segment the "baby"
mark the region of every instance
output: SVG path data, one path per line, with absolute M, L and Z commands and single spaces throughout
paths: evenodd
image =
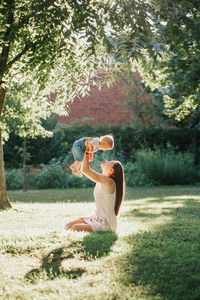
M 114 140 L 112 135 L 104 135 L 104 136 L 92 138 L 90 137 L 83 137 L 73 143 L 72 150 L 72 151 L 74 158 L 74 162 L 70 167 L 73 173 L 80 177 L 82 177 L 83 176 L 80 170 L 80 168 L 83 158 L 85 152 L 88 152 L 90 161 L 94 160 L 93 159 L 93 153 L 97 151 L 98 150 L 104 150 L 102 151 L 111 150 L 114 146 Z

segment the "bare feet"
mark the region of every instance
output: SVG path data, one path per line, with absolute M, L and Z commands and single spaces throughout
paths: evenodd
M 76 170 L 78 176 L 81 177 L 83 177 L 83 175 L 79 169 Z
M 82 177 L 83 176 L 81 172 L 79 171 L 81 170 L 71 168 L 73 174 L 75 174 L 77 176 Z

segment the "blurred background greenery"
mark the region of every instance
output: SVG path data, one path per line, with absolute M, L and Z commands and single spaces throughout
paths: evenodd
M 103 135 L 109 133 L 113 134 L 115 141 L 115 147 L 110 151 L 103 152 L 97 151 L 91 164 L 95 170 L 100 171 L 100 163 L 106 160 L 119 160 L 124 164 L 126 185 L 131 186 L 175 185 L 196 184 L 200 183 L 200 174 L 199 170 L 200 158 L 200 133 L 198 128 L 186 128 L 176 127 L 170 128 L 154 127 L 146 128 L 146 140 L 144 144 L 142 127 L 134 125 L 120 126 L 92 126 L 84 122 L 77 124 L 62 124 L 58 122 L 56 116 L 53 116 L 47 120 L 43 121 L 44 129 L 53 131 L 53 136 L 44 138 L 40 137 L 26 139 L 26 154 L 27 158 L 26 175 L 26 185 L 27 189 L 69 188 L 90 187 L 94 184 L 85 177 L 80 178 L 72 174 L 69 167 L 73 160 L 71 149 L 74 140 L 82 136 L 89 136 L 94 137 Z M 6 182 L 8 190 L 13 190 L 22 189 L 24 185 L 24 173 L 23 158 L 24 154 L 23 147 L 24 139 L 11 133 L 9 140 L 4 144 L 4 152 L 6 172 Z

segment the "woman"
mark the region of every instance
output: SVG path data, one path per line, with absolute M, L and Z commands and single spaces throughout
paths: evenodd
M 118 161 L 105 161 L 105 163 L 101 165 L 102 170 L 102 174 L 100 174 L 91 169 L 89 163 L 89 153 L 85 152 L 83 161 L 82 166 L 82 173 L 86 175 L 92 181 L 97 182 L 94 191 L 94 195 L 96 207 L 96 210 L 94 215 L 90 217 L 83 217 L 73 221 L 69 222 L 65 227 L 66 230 L 70 229 L 76 231 L 85 231 L 89 232 L 96 231 L 104 231 L 111 230 L 115 232 L 117 229 L 117 221 L 116 217 L 118 214 L 122 201 L 124 197 L 124 173 L 122 164 Z

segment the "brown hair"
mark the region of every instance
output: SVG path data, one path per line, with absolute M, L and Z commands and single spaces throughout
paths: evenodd
M 114 167 L 113 165 L 114 170 L 114 174 L 110 177 L 115 181 L 116 185 L 116 193 L 115 210 L 115 215 L 117 216 L 119 212 L 120 207 L 124 197 L 125 186 L 124 177 L 124 172 L 122 164 L 118 161 L 114 161 Z
M 112 135 L 110 133 L 109 135 L 105 135 L 100 137 L 100 139 L 107 143 L 110 147 L 112 149 L 114 146 L 114 139 Z

